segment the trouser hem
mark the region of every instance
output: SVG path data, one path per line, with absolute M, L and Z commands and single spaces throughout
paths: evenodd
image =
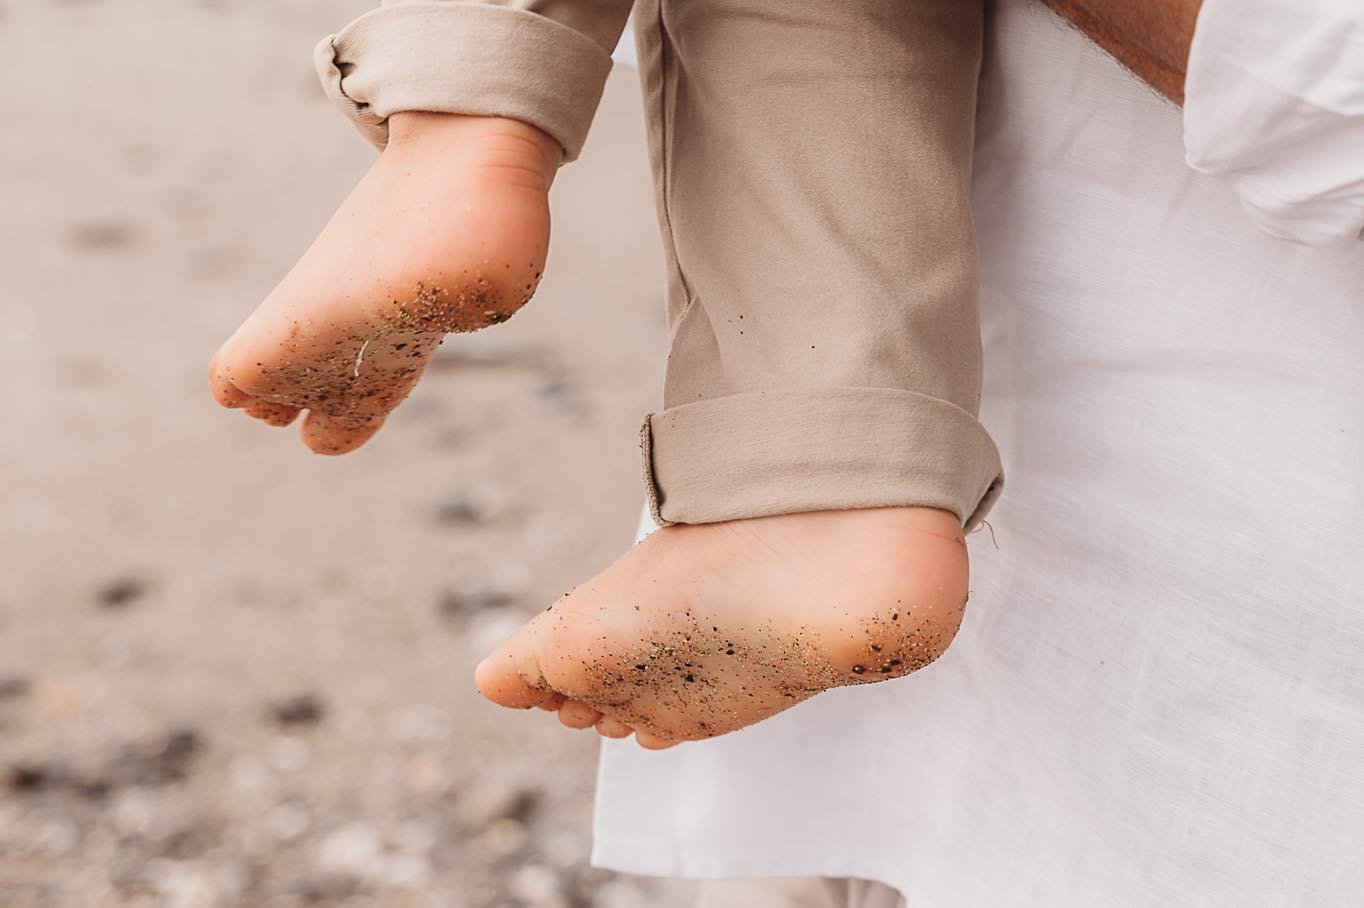
M 713 522 L 797 512 L 899 506 L 935 507 L 952 512 L 969 532 L 981 523 L 1003 488 L 1003 474 L 996 446 L 975 416 L 949 402 L 907 390 L 876 388 L 842 388 L 823 390 L 742 393 L 673 407 L 646 417 L 640 433 L 649 508 L 658 524 Z
M 430 111 L 469 115 L 509 117 L 534 125 L 560 142 L 568 162 L 578 157 L 611 67 L 610 53 L 588 37 L 550 18 L 512 7 L 454 2 L 413 2 L 374 9 L 317 45 L 314 62 L 327 95 L 370 142 L 381 148 L 388 142 L 388 117 L 400 111 Z

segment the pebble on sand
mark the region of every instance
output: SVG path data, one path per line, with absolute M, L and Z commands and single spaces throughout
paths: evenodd
M 462 618 L 484 610 L 505 608 L 515 604 L 515 597 L 506 591 L 495 589 L 485 589 L 464 592 L 446 589 L 440 595 L 437 605 L 438 612 L 445 618 Z
M 151 584 L 144 578 L 128 575 L 111 579 L 100 587 L 96 592 L 96 600 L 101 607 L 108 609 L 122 608 L 132 604 L 150 591 Z
M 325 716 L 327 711 L 325 703 L 319 695 L 314 692 L 305 692 L 270 703 L 269 715 L 274 723 L 283 727 L 295 727 L 317 725 Z
M 16 676 L 0 676 L 0 701 L 20 698 L 28 694 L 31 689 L 31 683 L 27 678 Z

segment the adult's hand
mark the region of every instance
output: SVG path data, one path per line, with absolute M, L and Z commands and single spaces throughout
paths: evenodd
M 1183 104 L 1185 73 L 1196 20 L 1203 0 L 1043 0 L 1047 4 L 1158 91 L 1178 104 Z

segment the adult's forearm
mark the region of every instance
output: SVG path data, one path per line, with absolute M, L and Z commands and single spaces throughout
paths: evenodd
M 1043 0 L 1155 89 L 1177 103 L 1182 104 L 1188 56 L 1197 16 L 1203 0 Z

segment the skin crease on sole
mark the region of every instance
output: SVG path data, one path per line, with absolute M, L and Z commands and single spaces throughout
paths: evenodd
M 947 648 L 960 622 L 965 604 L 968 567 L 964 541 L 954 515 L 929 508 L 889 508 L 785 515 L 719 524 L 664 528 L 645 540 L 596 578 L 573 591 L 528 624 L 478 667 L 476 678 L 483 695 L 503 706 L 556 708 L 567 728 L 595 728 L 606 737 L 623 737 L 633 731 L 640 745 L 653 749 L 716 736 L 754 724 L 827 689 L 902 677 L 932 662 Z

